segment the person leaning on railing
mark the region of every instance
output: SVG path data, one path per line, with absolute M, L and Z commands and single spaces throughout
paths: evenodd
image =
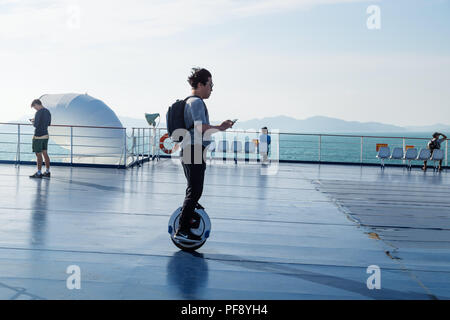
M 447 140 L 447 136 L 444 135 L 444 134 L 437 132 L 436 132 L 431 136 L 433 137 L 432 140 L 430 140 L 427 146 L 430 151 L 430 154 L 433 154 L 433 151 L 441 148 L 441 143 Z M 442 160 L 439 160 L 439 165 L 438 169 L 439 171 L 442 170 Z M 425 171 L 427 168 L 427 162 L 425 159 L 424 164 L 423 168 L 421 169 Z M 440 136 L 444 137 L 440 139 L 439 138 Z
M 37 172 L 29 177 L 31 178 L 44 178 L 42 177 L 50 178 L 50 159 L 47 152 L 49 139 L 48 128 L 51 123 L 51 114 L 49 110 L 43 107 L 42 102 L 37 99 L 32 102 L 31 107 L 36 110 L 35 118 L 30 120 L 35 128 L 35 130 L 32 142 L 32 151 L 36 154 L 37 160 Z M 41 173 L 43 160 L 42 156 L 44 157 L 46 169 L 45 173 Z

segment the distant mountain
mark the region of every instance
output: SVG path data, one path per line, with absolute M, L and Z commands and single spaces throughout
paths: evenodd
M 440 124 L 441 123 L 430 126 L 409 126 L 405 127 L 408 131 L 421 132 L 428 132 L 433 133 L 437 131 L 445 134 L 450 133 L 450 125 Z
M 371 132 L 376 133 L 392 133 L 415 132 L 427 132 L 431 133 L 437 131 L 441 132 L 450 136 L 450 125 L 439 124 L 424 126 L 411 126 L 403 127 L 375 122 L 367 122 L 347 121 L 335 118 L 320 116 L 311 117 L 303 120 L 296 119 L 291 117 L 283 116 L 277 116 L 258 119 L 254 119 L 246 121 L 238 121 L 234 127 L 236 129 L 254 129 L 258 130 L 266 125 L 270 129 L 278 129 L 282 132 L 303 133 L 367 133 Z M 149 126 L 143 115 L 141 119 L 122 116 L 118 117 L 125 128 L 148 128 Z M 156 121 L 160 120 L 159 127 L 165 128 L 165 115 Z M 8 122 L 28 123 L 28 117 L 23 116 L 19 121 L 10 121 Z M 220 123 L 217 121 L 210 121 L 215 124 Z
M 312 117 L 304 120 L 300 120 L 285 116 L 278 116 L 266 118 L 250 120 L 236 123 L 235 128 L 246 129 L 259 129 L 266 126 L 270 129 L 278 129 L 282 132 L 311 133 L 320 133 L 331 132 L 335 133 L 374 132 L 405 132 L 408 130 L 398 126 L 374 122 L 367 122 L 347 121 L 339 119 L 321 116 Z
M 259 129 L 266 126 L 270 129 L 278 129 L 282 132 L 303 133 L 366 133 L 370 132 L 377 133 L 392 133 L 415 132 L 431 132 L 440 131 L 444 133 L 450 133 L 450 125 L 438 124 L 427 126 L 412 126 L 404 127 L 374 122 L 367 122 L 349 121 L 323 116 L 316 116 L 301 120 L 285 116 L 276 116 L 259 119 L 254 119 L 246 121 L 238 121 L 234 127 L 236 129 Z M 119 117 L 123 125 L 128 128 L 135 127 L 150 127 L 144 118 L 140 119 L 125 117 Z M 165 119 L 161 119 L 160 127 L 165 127 Z M 218 123 L 216 120 L 211 123 Z

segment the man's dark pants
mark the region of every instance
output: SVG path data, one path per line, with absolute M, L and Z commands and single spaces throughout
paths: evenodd
M 190 227 L 190 222 L 194 215 L 196 206 L 202 194 L 203 190 L 205 172 L 206 168 L 206 164 L 203 157 L 203 153 L 206 147 L 199 145 L 188 145 L 186 148 L 182 150 L 182 164 L 187 182 L 186 194 L 181 213 L 180 222 L 180 230 L 188 230 Z

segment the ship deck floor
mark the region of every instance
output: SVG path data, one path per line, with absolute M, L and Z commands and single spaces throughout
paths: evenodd
M 436 299 L 450 299 L 450 179 L 447 172 L 436 173 L 431 169 L 425 173 L 418 169 L 409 172 L 401 168 L 388 167 L 383 171 L 378 167 L 305 164 L 279 164 L 271 175 L 262 175 L 259 164 L 224 164 L 220 162 L 208 165 L 202 202 L 212 220 L 212 233 L 206 244 L 195 253 L 182 252 L 171 243 L 167 230 L 168 217 L 184 201 L 185 179 L 181 165 L 168 159 L 125 170 L 113 169 L 53 167 L 51 179 L 34 180 L 28 177 L 35 168 L 28 166 L 0 165 L 0 299 Z M 81 289 L 67 289 L 68 267 L 75 265 L 80 268 Z M 369 289 L 367 268 L 374 265 L 380 267 L 381 289 Z

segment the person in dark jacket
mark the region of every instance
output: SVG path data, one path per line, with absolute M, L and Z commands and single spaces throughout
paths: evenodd
M 49 110 L 43 107 L 42 102 L 37 99 L 32 102 L 31 107 L 35 109 L 36 111 L 34 119 L 30 119 L 35 129 L 34 135 L 32 141 L 32 151 L 36 154 L 37 160 L 37 172 L 29 177 L 31 178 L 50 178 L 50 159 L 47 152 L 48 146 L 49 137 L 48 128 L 51 123 L 51 114 Z M 45 160 L 46 171 L 43 174 L 42 172 L 43 157 Z

